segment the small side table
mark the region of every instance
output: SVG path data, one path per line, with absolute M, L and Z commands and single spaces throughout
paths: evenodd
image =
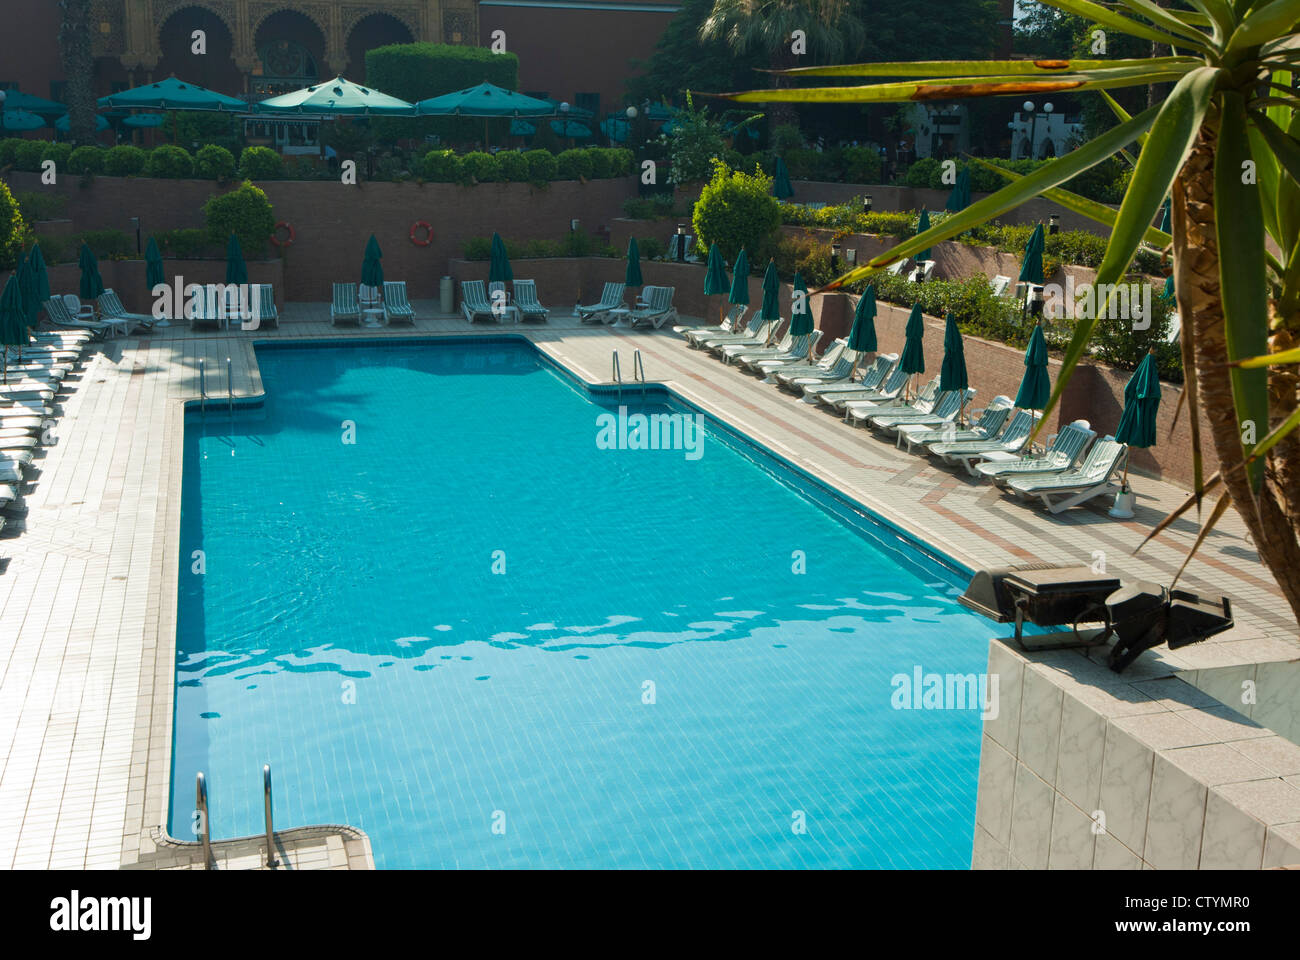
M 381 308 L 368 308 L 363 310 L 363 316 L 362 327 L 375 329 L 383 326 L 384 310 Z

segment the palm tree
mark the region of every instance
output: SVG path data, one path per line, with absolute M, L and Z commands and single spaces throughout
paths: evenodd
M 96 106 L 93 88 L 93 74 L 94 66 L 91 38 L 91 0 L 60 0 L 62 19 L 59 34 L 60 52 L 65 75 L 65 98 L 68 106 L 71 137 L 77 145 L 94 143 L 95 110 Z
M 712 11 L 700 27 L 700 36 L 703 41 L 724 40 L 738 56 L 759 52 L 767 57 L 773 69 L 784 70 L 795 66 L 800 60 L 794 52 L 793 34 L 797 30 L 803 31 L 807 45 L 807 55 L 813 62 L 832 63 L 857 51 L 865 35 L 864 25 L 854 11 L 850 0 L 714 0 Z M 770 114 L 772 125 L 797 124 L 797 115 L 793 107 L 787 103 L 778 105 Z M 783 75 L 777 78 L 778 85 L 789 86 Z
M 1175 49 L 1175 55 L 1124 60 L 978 61 L 861 64 L 789 70 L 793 77 L 910 78 L 846 87 L 758 90 L 728 96 L 741 102 L 875 103 L 1099 90 L 1119 117 L 1119 125 L 1026 177 L 1007 173 L 1008 186 L 918 236 L 906 240 L 826 287 L 834 290 L 1041 195 L 1111 227 L 1109 245 L 1096 278 L 1098 285 L 1119 282 L 1143 243 L 1172 252 L 1189 407 L 1204 414 L 1220 467 L 1212 477 L 1203 477 L 1199 420 L 1191 416 L 1195 480 L 1193 495 L 1152 532 L 1152 537 L 1211 493 L 1219 496 L 1202 527 L 1202 538 L 1231 504 L 1238 511 L 1294 613 L 1300 620 L 1300 413 L 1300 185 L 1300 141 L 1293 67 L 1300 59 L 1300 0 L 1188 0 L 1195 10 L 1163 9 L 1151 0 L 1121 0 L 1118 7 L 1085 0 L 1043 0 L 1051 6 L 1085 18 L 1100 27 Z M 1133 160 L 1132 180 L 1118 212 L 1060 189 L 1066 180 L 1116 154 Z M 1104 90 L 1172 83 L 1168 97 L 1130 117 Z M 1096 316 L 1078 322 L 1048 409 L 1054 408 L 1096 325 Z M 1166 197 L 1172 195 L 1172 235 L 1150 227 Z M 1133 142 L 1143 148 L 1134 160 L 1128 149 Z

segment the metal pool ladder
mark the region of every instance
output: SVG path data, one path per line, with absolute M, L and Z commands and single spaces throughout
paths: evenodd
M 618 385 L 618 396 L 621 402 L 623 380 L 622 381 L 619 357 L 617 350 L 612 352 L 612 381 Z
M 647 393 L 647 384 L 642 355 L 639 349 L 634 352 L 634 381 L 642 383 L 642 401 L 645 401 Z
M 196 811 L 199 816 L 199 837 L 205 870 L 214 869 L 211 848 L 211 833 L 206 782 L 204 773 L 198 772 L 196 776 Z M 266 849 L 265 866 L 273 869 L 278 865 L 275 856 L 272 810 L 272 781 L 270 764 L 263 764 L 263 781 Z

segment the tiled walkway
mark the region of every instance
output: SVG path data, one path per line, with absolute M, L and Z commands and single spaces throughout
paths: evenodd
M 44 450 L 0 541 L 0 867 L 115 867 L 121 865 L 183 865 L 194 849 L 154 841 L 168 809 L 183 400 L 198 398 L 201 359 L 207 393 L 220 405 L 228 394 L 227 357 L 234 397 L 261 393 L 252 343 L 259 339 L 500 334 L 501 328 L 436 315 L 426 301 L 416 326 L 372 331 L 330 326 L 325 304 L 290 304 L 279 330 L 196 334 L 182 327 L 110 342 L 92 357 L 59 398 L 59 443 Z M 1101 502 L 1054 517 L 896 448 L 685 346 L 672 333 L 586 327 L 556 315 L 548 325 L 509 326 L 589 382 L 607 382 L 615 349 L 625 372 L 632 370 L 632 351 L 640 349 L 648 375 L 972 568 L 1035 560 L 1092 563 L 1102 551 L 1109 569 L 1123 577 L 1170 582 L 1197 530 L 1185 520 L 1135 558 L 1131 553 L 1159 516 L 1182 500 L 1180 490 L 1138 477 L 1139 515 L 1131 523 L 1109 519 Z M 1295 624 L 1274 583 L 1230 513 L 1182 579 L 1188 589 L 1232 597 L 1238 626 L 1210 642 L 1147 658 L 1150 673 L 1296 658 L 1300 653 Z M 330 862 L 330 850 L 308 844 L 301 865 Z M 350 850 L 342 859 L 357 867 L 369 859 Z M 247 851 L 227 863 L 255 866 Z

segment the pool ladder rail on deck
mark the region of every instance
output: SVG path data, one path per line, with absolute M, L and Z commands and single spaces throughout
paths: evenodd
M 205 414 L 207 394 L 206 389 L 206 377 L 205 358 L 200 358 L 198 362 L 199 368 L 199 378 L 201 409 L 201 414 Z M 228 410 L 233 415 L 233 385 L 232 358 L 226 357 L 227 375 Z
M 199 838 L 205 870 L 215 869 L 211 851 L 211 833 L 206 782 L 204 773 L 200 772 L 196 774 L 196 811 L 198 815 Z M 264 813 L 265 817 L 265 847 L 266 853 L 264 866 L 273 870 L 278 864 L 275 857 L 272 812 L 272 781 L 270 764 L 263 764 Z
M 640 383 L 642 387 L 642 401 L 646 399 L 648 389 L 643 360 L 640 350 L 634 350 L 634 367 L 633 371 L 634 381 Z M 623 380 L 621 374 L 619 355 L 616 349 L 612 355 L 612 381 L 618 385 L 618 394 L 620 401 L 622 397 Z

